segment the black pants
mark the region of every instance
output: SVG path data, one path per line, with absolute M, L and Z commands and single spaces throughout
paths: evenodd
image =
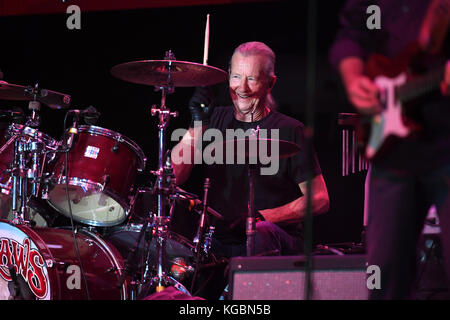
M 426 172 L 414 173 L 397 170 L 380 168 L 374 165 L 371 170 L 369 186 L 369 204 L 367 234 L 367 241 L 368 265 L 379 265 L 381 273 L 381 289 L 371 289 L 368 296 L 372 299 L 409 299 L 416 274 L 416 261 L 417 246 L 426 215 L 431 205 L 435 205 L 439 216 L 441 232 L 441 237 L 446 273 L 450 277 L 450 164 Z

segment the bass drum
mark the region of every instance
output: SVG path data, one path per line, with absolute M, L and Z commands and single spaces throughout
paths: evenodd
M 93 300 L 123 300 L 128 298 L 128 280 L 118 289 L 116 285 L 121 276 L 123 268 L 123 259 L 116 249 L 98 235 L 85 229 L 78 229 L 76 237 L 80 260 L 77 257 L 72 230 L 60 228 L 34 228 L 24 225 L 16 225 L 4 220 L 0 220 L 0 237 L 1 241 L 0 256 L 0 299 L 5 300 L 12 299 L 35 300 L 85 300 L 89 298 Z M 86 289 L 82 270 L 83 269 L 87 285 Z

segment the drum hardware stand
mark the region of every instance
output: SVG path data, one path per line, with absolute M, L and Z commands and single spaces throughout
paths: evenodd
M 164 290 L 168 285 L 172 285 L 178 289 L 187 292 L 179 282 L 165 274 L 165 258 L 167 234 L 168 225 L 171 218 L 167 216 L 165 207 L 170 187 L 167 186 L 168 181 L 173 173 L 170 165 L 165 164 L 166 146 L 166 129 L 169 123 L 170 117 L 178 117 L 178 112 L 171 112 L 166 105 L 166 95 L 174 92 L 174 86 L 172 85 L 171 72 L 172 64 L 171 60 L 175 60 L 174 54 L 169 50 L 165 56 L 165 60 L 168 60 L 167 64 L 168 78 L 167 85 L 163 86 L 159 86 L 155 88 L 156 91 L 160 90 L 162 94 L 160 109 L 154 105 L 151 109 L 151 115 L 160 117 L 158 127 L 159 131 L 158 135 L 159 141 L 159 153 L 158 162 L 159 166 L 157 171 L 151 171 L 157 178 L 156 187 L 153 191 L 157 193 L 157 215 L 153 217 L 153 226 L 155 235 L 156 253 L 156 275 L 150 280 L 150 287 L 155 287 L 157 293 Z M 146 265 L 144 275 L 144 282 L 149 278 L 150 270 L 150 249 L 147 254 Z M 170 184 L 174 183 L 170 180 Z
M 198 230 L 193 242 L 196 246 L 195 252 L 198 252 L 198 250 L 202 249 L 201 251 L 204 253 L 205 257 L 208 257 L 211 248 L 213 236 L 215 231 L 215 227 L 213 226 L 209 226 L 208 228 L 208 232 L 204 232 L 203 234 L 204 234 L 201 241 L 200 240 L 200 233 Z M 203 246 L 200 245 L 203 243 Z
M 208 193 L 210 185 L 210 179 L 206 177 L 204 184 L 204 191 L 202 207 L 203 206 L 199 225 L 196 236 L 193 241 L 195 245 L 196 259 L 196 266 L 192 280 L 191 285 L 191 292 L 193 292 L 194 288 L 195 281 L 199 270 L 201 261 L 200 261 L 202 248 L 203 250 L 203 252 L 207 254 L 206 249 L 209 251 L 208 247 L 210 247 L 212 239 L 212 234 L 214 231 L 214 227 L 209 229 L 209 235 L 204 235 L 205 226 L 206 220 L 207 203 Z M 204 242 L 205 238 L 208 238 L 208 242 Z M 204 244 L 203 249 L 202 244 Z
M 38 195 L 40 183 L 40 170 L 39 155 L 43 153 L 45 147 L 44 143 L 35 138 L 30 142 L 25 142 L 20 139 L 21 133 L 19 133 L 19 139 L 16 138 L 14 142 L 14 158 L 11 173 L 13 178 L 12 197 L 12 210 L 14 217 L 12 221 L 15 224 L 28 224 L 28 184 L 28 180 L 31 180 L 32 184 L 31 194 L 34 196 Z M 28 117 L 24 127 L 38 128 L 40 124 L 40 116 L 38 112 L 41 106 L 40 102 L 36 101 L 39 90 L 38 83 L 34 88 L 28 87 L 26 93 L 33 96 L 33 100 L 29 102 L 28 108 L 32 111 L 31 117 Z M 31 169 L 27 166 L 29 153 L 31 156 Z M 18 198 L 20 198 L 20 208 L 18 208 Z
M 197 254 L 197 259 L 199 258 L 198 253 L 199 253 L 201 249 L 201 245 L 203 241 L 203 236 L 205 228 L 207 204 L 208 191 L 210 186 L 210 179 L 206 177 L 204 184 L 204 194 L 202 206 L 203 206 L 199 225 L 196 236 L 193 242 L 196 244 L 195 251 Z M 198 259 L 196 263 L 199 263 Z
M 126 278 L 130 275 L 132 275 L 132 280 L 130 281 L 132 286 L 130 297 L 131 300 L 136 300 L 138 293 L 137 284 L 138 286 L 138 280 L 135 275 L 136 273 L 135 267 L 137 264 L 136 262 L 138 249 L 143 237 L 147 230 L 148 224 L 149 226 L 149 221 L 146 221 L 143 225 L 139 233 L 138 239 L 137 239 L 135 244 L 132 249 L 129 253 L 125 262 L 125 265 L 120 278 L 119 279 L 116 284 L 116 288 L 120 289 L 123 285 Z M 150 237 L 147 242 L 150 243 L 151 241 L 152 235 L 150 232 Z
M 248 168 L 249 186 L 249 191 L 248 212 L 248 216 L 246 222 L 246 233 L 247 237 L 246 248 L 246 252 L 247 256 L 253 256 L 255 252 L 255 240 L 254 242 L 256 232 L 255 227 L 256 222 L 255 218 L 254 203 L 254 179 L 255 175 L 256 167 L 255 165 L 249 164 Z

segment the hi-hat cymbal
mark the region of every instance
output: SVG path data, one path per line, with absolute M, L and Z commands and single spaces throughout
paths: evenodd
M 161 87 L 187 87 L 206 86 L 215 84 L 226 81 L 228 77 L 226 72 L 218 68 L 197 63 L 173 60 L 143 60 L 120 64 L 115 66 L 111 69 L 111 74 L 115 77 L 128 82 L 139 84 L 156 86 Z
M 71 99 L 70 95 L 65 94 L 45 89 L 39 88 L 35 89 L 34 87 L 30 86 L 24 86 L 20 85 L 12 84 L 2 81 L 0 81 L 0 100 L 18 100 L 31 101 L 35 100 L 42 103 L 46 105 L 52 109 L 61 109 L 68 108 L 70 105 Z

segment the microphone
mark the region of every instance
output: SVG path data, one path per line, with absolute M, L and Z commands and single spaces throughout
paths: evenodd
M 201 213 L 203 209 L 203 203 L 201 200 L 197 199 L 184 199 L 180 198 L 182 199 L 176 199 L 177 202 L 187 203 L 187 207 L 189 211 L 193 211 L 197 213 L 202 214 Z M 209 214 L 210 214 L 216 218 L 223 220 L 223 216 L 220 213 L 209 206 L 208 205 L 206 209 Z
M 77 119 L 78 118 L 82 117 L 85 123 L 89 125 L 94 125 L 98 120 L 101 114 L 97 110 L 94 106 L 89 106 L 89 107 L 83 110 L 77 109 L 73 109 L 68 112 L 70 112 L 76 115 Z
M 100 114 L 95 107 L 91 106 L 89 106 L 89 107 L 83 110 L 77 109 L 72 109 L 68 111 L 77 115 L 87 116 L 85 115 L 99 116 Z
M 78 133 L 78 128 L 77 130 L 78 124 L 78 116 L 76 116 L 72 124 L 72 127 L 68 129 L 69 136 L 66 142 L 67 151 L 68 150 L 70 150 L 72 148 L 75 137 Z

